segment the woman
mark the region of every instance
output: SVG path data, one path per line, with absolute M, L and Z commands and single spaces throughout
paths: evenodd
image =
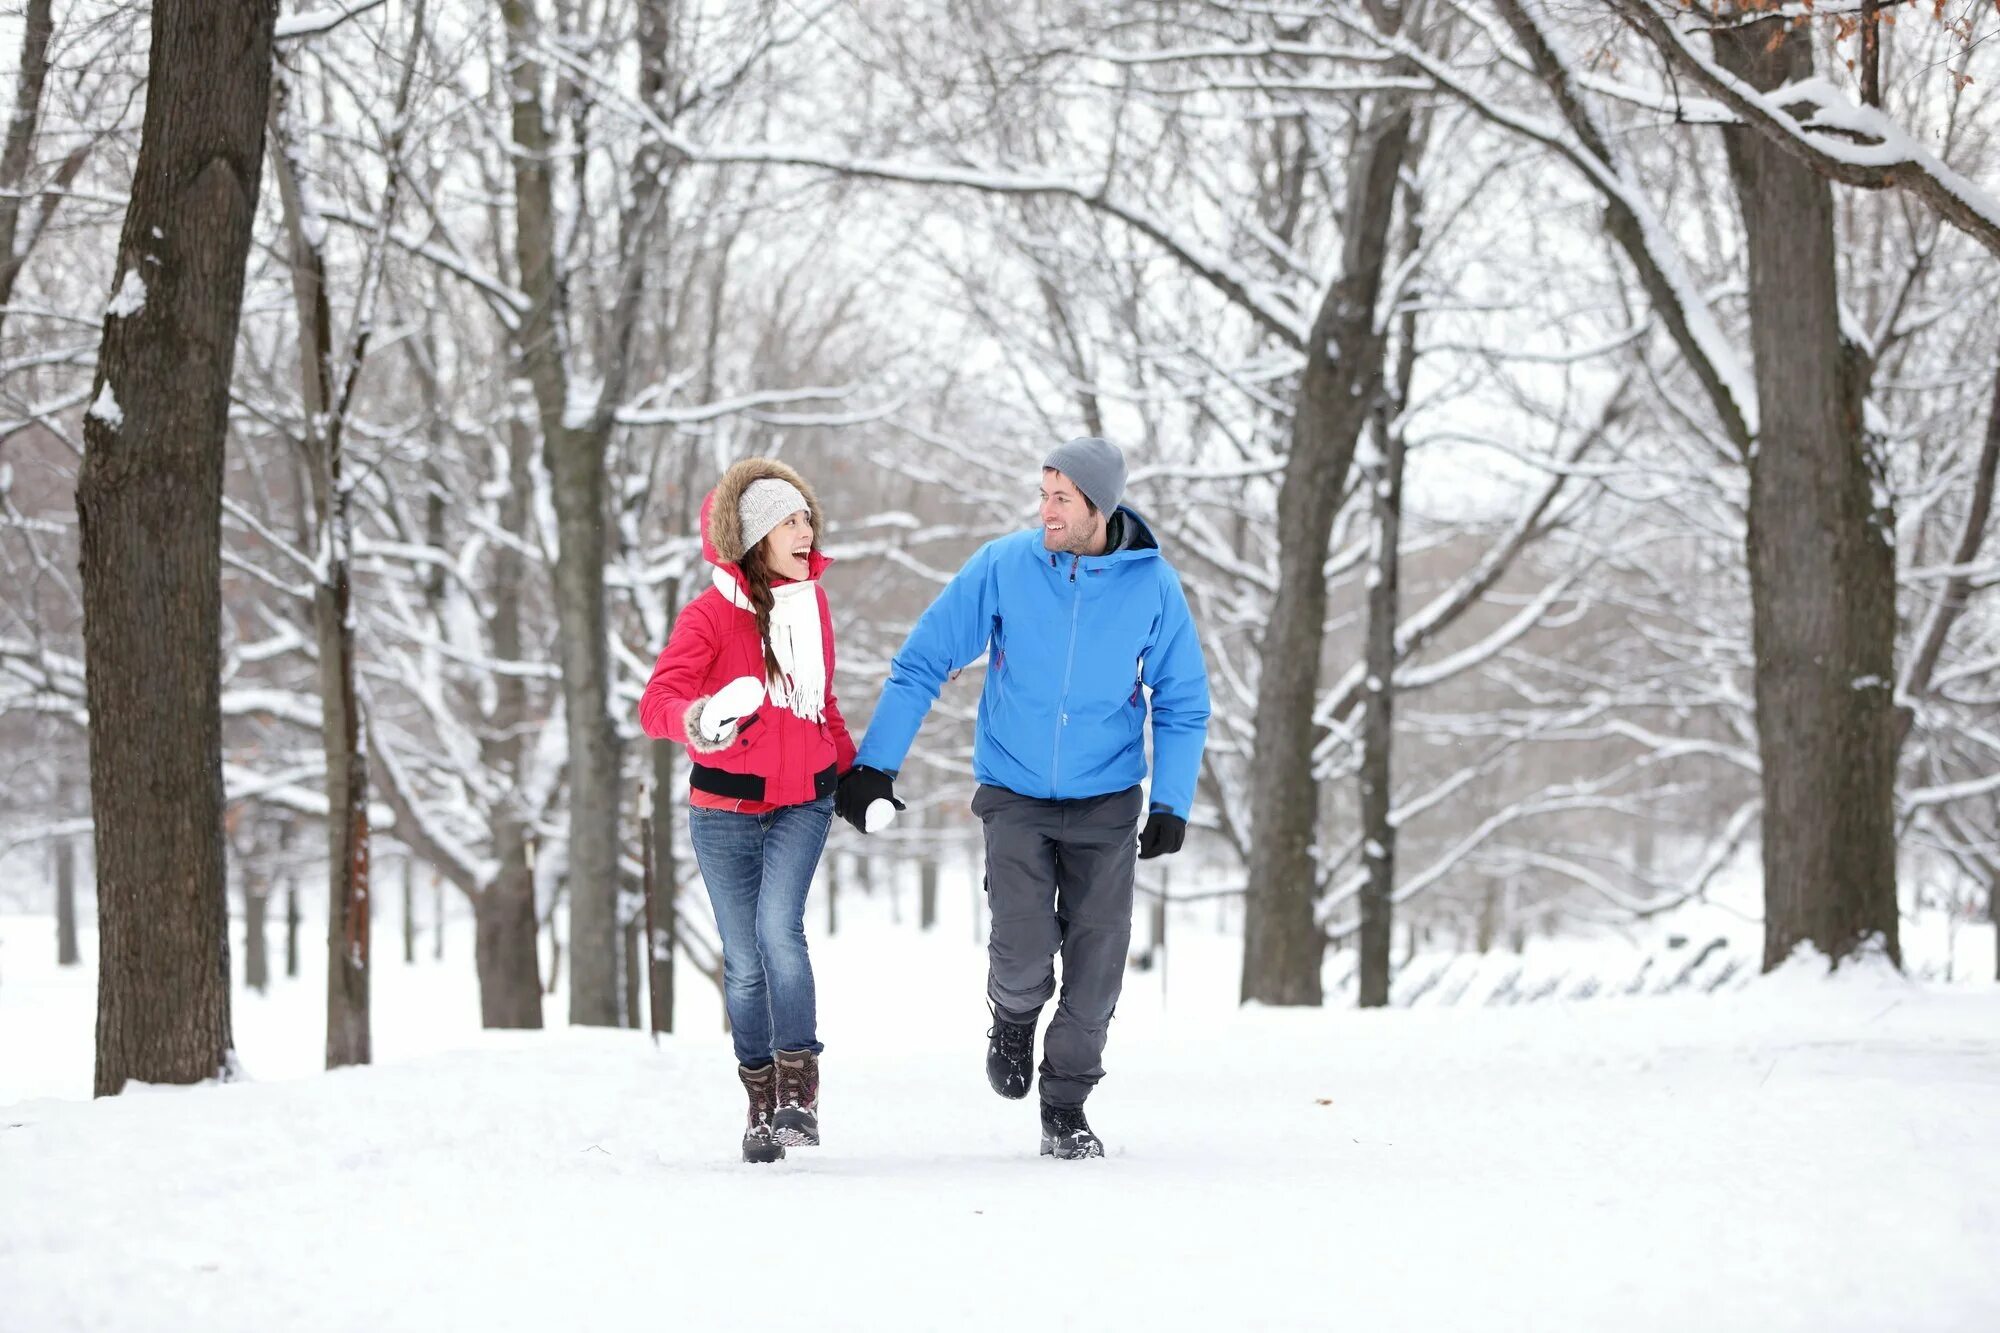
M 816 1145 L 819 1076 L 814 984 L 803 925 L 806 896 L 829 830 L 836 779 L 852 764 L 855 748 L 833 695 L 834 647 L 829 605 L 817 580 L 830 562 L 817 547 L 823 516 L 811 489 L 793 469 L 771 460 L 752 457 L 729 468 L 703 504 L 700 529 L 713 583 L 681 611 L 642 698 L 639 718 L 648 737 L 682 742 L 690 751 L 690 835 L 723 940 L 726 1008 L 750 1111 L 742 1143 L 744 1161 L 767 1162 L 782 1159 L 786 1146 Z

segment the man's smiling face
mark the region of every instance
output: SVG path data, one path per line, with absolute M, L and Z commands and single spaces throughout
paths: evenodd
M 1076 555 L 1101 553 L 1103 548 L 1104 516 L 1091 507 L 1076 484 L 1059 470 L 1044 469 L 1040 492 L 1040 514 L 1045 550 Z

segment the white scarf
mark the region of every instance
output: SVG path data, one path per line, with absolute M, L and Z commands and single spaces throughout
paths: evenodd
M 774 606 L 770 618 L 770 644 L 782 674 L 767 681 L 767 696 L 773 704 L 789 709 L 803 719 L 817 723 L 824 720 L 827 681 L 816 582 L 802 581 L 773 587 Z M 734 606 L 754 614 L 754 608 L 735 575 L 719 566 L 711 571 L 714 584 Z

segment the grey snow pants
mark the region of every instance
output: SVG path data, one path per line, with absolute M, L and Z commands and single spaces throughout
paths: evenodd
M 1122 981 L 1132 924 L 1138 824 L 1144 807 L 1139 786 L 1108 795 L 1070 800 L 1033 799 L 996 786 L 980 785 L 970 808 L 984 822 L 987 889 L 990 911 L 988 998 L 1003 1019 L 1030 1023 L 1056 991 L 1054 957 L 1062 953 L 1062 984 L 1056 1012 L 1048 1027 L 1039 1071 L 1041 1099 L 1056 1106 L 1080 1106 L 1103 1075 L 1102 1056 Z

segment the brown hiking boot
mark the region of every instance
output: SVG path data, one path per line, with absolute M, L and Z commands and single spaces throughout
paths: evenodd
M 817 1055 L 809 1051 L 778 1051 L 776 1055 L 777 1087 L 774 1125 L 778 1142 L 791 1146 L 817 1146 L 820 1142 L 817 1114 L 819 1087 L 819 1069 Z
M 774 1129 L 777 1100 L 777 1068 L 773 1064 L 755 1070 L 739 1065 L 739 1078 L 748 1096 L 749 1107 L 747 1121 L 742 1141 L 742 1154 L 744 1162 L 763 1163 L 774 1162 L 783 1158 L 785 1149 Z

